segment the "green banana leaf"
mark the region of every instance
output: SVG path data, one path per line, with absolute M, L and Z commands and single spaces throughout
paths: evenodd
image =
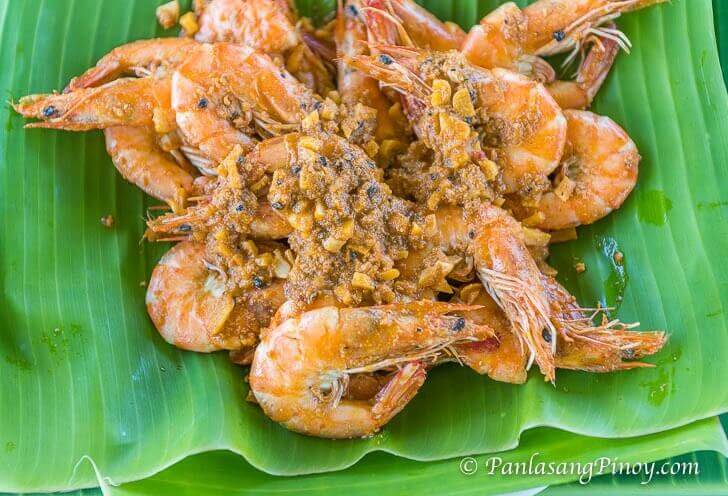
M 279 493 L 367 495 L 375 489 L 383 494 L 474 494 L 481 495 L 511 493 L 517 491 L 534 491 L 547 485 L 573 480 L 582 480 L 562 488 L 568 493 L 586 488 L 599 491 L 615 487 L 621 491 L 646 490 L 640 478 L 605 475 L 599 476 L 598 462 L 603 456 L 624 463 L 648 463 L 667 455 L 693 450 L 701 450 L 695 454 L 667 460 L 671 462 L 699 462 L 699 474 L 680 479 L 655 474 L 649 481 L 649 490 L 658 493 L 662 489 L 688 489 L 693 486 L 719 488 L 725 481 L 725 472 L 720 472 L 728 452 L 728 443 L 717 419 L 711 418 L 669 431 L 635 438 L 600 440 L 547 428 L 536 428 L 525 433 L 518 448 L 502 453 L 465 458 L 466 464 L 461 458 L 431 462 L 417 462 L 382 453 L 372 453 L 347 470 L 291 478 L 275 476 L 256 470 L 237 455 L 228 451 L 216 451 L 192 456 L 165 470 L 146 479 L 119 485 L 98 472 L 99 487 L 95 492 L 80 490 L 75 495 L 131 496 L 136 495 L 192 495 L 199 496 L 225 494 L 245 496 Z M 595 463 L 590 476 L 588 472 L 553 475 L 514 475 L 499 469 L 491 469 L 498 459 L 506 467 L 529 462 L 532 457 L 535 462 L 572 463 Z
M 719 450 L 699 453 L 703 463 L 711 457 L 725 457 L 728 446 L 717 419 L 713 418 L 670 431 L 629 439 L 613 439 L 597 442 L 591 438 L 540 427 L 525 433 L 518 448 L 496 456 L 484 455 L 473 457 L 478 467 L 470 461 L 462 466 L 470 475 L 463 474 L 460 459 L 424 463 L 398 458 L 382 453 L 371 454 L 349 469 L 339 472 L 300 476 L 294 479 L 271 476 L 252 468 L 231 452 L 213 452 L 192 457 L 148 479 L 115 487 L 111 485 L 104 488 L 109 496 L 162 495 L 166 494 L 185 495 L 227 494 L 244 496 L 289 492 L 301 495 L 331 494 L 368 495 L 375 491 L 385 494 L 404 494 L 435 495 L 443 494 L 482 495 L 510 493 L 578 479 L 580 475 L 508 475 L 494 469 L 496 459 L 501 459 L 504 467 L 509 464 L 528 463 L 535 453 L 534 461 L 564 463 L 575 461 L 591 462 L 602 457 L 617 458 L 620 462 L 643 463 L 662 458 L 668 453 L 678 453 L 686 449 Z M 639 479 L 619 481 L 622 490 L 641 488 Z M 670 477 L 654 476 L 650 483 L 656 488 L 665 486 Z M 606 484 L 589 478 L 585 472 L 582 481 L 592 489 Z M 709 479 L 717 487 L 724 478 Z M 573 487 L 584 490 L 584 485 L 577 482 Z
M 725 411 L 727 402 L 725 351 L 728 339 L 725 316 L 728 270 L 723 257 L 728 237 L 726 175 L 728 168 L 728 102 L 720 76 L 711 24 L 712 12 L 708 0 L 680 0 L 623 18 L 619 23 L 636 45 L 632 55 L 621 57 L 594 107 L 621 123 L 636 141 L 643 155 L 639 187 L 623 208 L 604 221 L 580 231 L 579 241 L 558 247 L 553 257 L 563 280 L 585 303 L 621 304 L 618 314 L 623 320 L 641 319 L 644 327 L 670 330 L 671 343 L 655 360 L 658 368 L 603 376 L 561 372 L 555 389 L 534 377 L 524 386 L 499 385 L 461 369 L 448 366 L 434 372 L 420 396 L 380 435 L 368 440 L 326 442 L 292 434 L 269 422 L 256 407 L 245 403 L 244 371 L 229 365 L 225 357 L 178 352 L 160 340 L 145 316 L 142 285 L 165 246 L 140 243 L 143 215 L 150 202 L 117 175 L 106 156 L 100 135 L 22 130 L 23 121 L 7 108 L 0 109 L 0 184 L 1 198 L 0 277 L 4 296 L 0 342 L 0 489 L 12 491 L 57 490 L 97 485 L 89 458 L 103 475 L 118 483 L 143 478 L 191 454 L 224 448 L 243 455 L 253 466 L 273 474 L 312 473 L 348 467 L 369 451 L 385 451 L 421 461 L 512 448 L 525 429 L 543 424 L 586 435 L 614 438 L 659 432 Z M 1 1 L 0 88 L 7 99 L 60 87 L 117 44 L 155 35 L 154 2 L 95 0 Z M 425 2 L 441 16 L 469 25 L 498 2 L 442 1 Z M 615 246 L 625 253 L 626 271 L 620 272 L 609 260 Z M 102 228 L 98 218 L 111 212 L 117 221 L 113 229 Z M 574 260 L 584 260 L 589 270 L 578 277 L 573 269 Z

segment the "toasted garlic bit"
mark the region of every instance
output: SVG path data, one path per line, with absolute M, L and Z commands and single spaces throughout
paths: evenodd
M 544 232 L 538 229 L 525 227 L 521 230 L 523 231 L 524 243 L 528 246 L 544 247 L 548 245 L 551 237 L 549 233 Z
M 586 271 L 586 266 L 584 262 L 578 262 L 574 264 L 574 269 L 575 269 L 577 273 L 582 273 Z
M 367 275 L 363 273 L 359 272 L 355 272 L 352 278 L 352 287 L 359 289 L 368 290 L 372 290 L 375 288 L 373 280 Z
M 197 15 L 193 12 L 186 12 L 179 20 L 179 24 L 184 30 L 184 34 L 189 37 L 193 36 L 199 29 L 199 25 L 197 21 Z
M 103 226 L 107 228 L 111 228 L 115 225 L 115 221 L 114 217 L 110 214 L 105 216 L 101 217 L 100 221 Z
M 466 88 L 462 88 L 456 92 L 453 96 L 453 101 L 452 101 L 454 110 L 461 116 L 465 118 L 473 117 L 475 114 L 475 110 L 469 93 Z
M 392 269 L 387 270 L 379 274 L 379 279 L 382 281 L 388 281 L 396 279 L 400 276 L 400 271 L 396 269 L 392 268 Z
M 180 8 L 178 0 L 173 0 L 161 5 L 156 10 L 156 16 L 159 23 L 164 29 L 171 29 L 178 21 L 180 13 Z
M 323 243 L 323 247 L 328 251 L 332 253 L 336 253 L 340 251 L 340 250 L 346 243 L 346 241 L 337 238 L 330 235 Z
M 567 176 L 564 176 L 555 189 L 554 192 L 562 201 L 567 201 L 572 194 L 576 186 L 575 182 Z
M 450 104 L 451 92 L 452 90 L 450 84 L 446 81 L 441 79 L 437 79 L 433 81 L 432 88 L 433 92 L 431 96 L 431 104 L 436 107 L 444 106 Z

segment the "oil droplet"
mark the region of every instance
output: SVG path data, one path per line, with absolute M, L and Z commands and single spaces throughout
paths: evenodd
M 605 255 L 610 268 L 610 273 L 608 277 L 604 282 L 604 286 L 605 301 L 603 301 L 604 306 L 611 309 L 610 314 L 617 312 L 622 303 L 629 278 L 626 267 L 626 257 L 619 249 L 617 242 L 614 238 L 607 236 L 602 236 L 597 239 L 597 245 L 601 252 Z
M 646 387 L 648 390 L 648 402 L 654 406 L 658 406 L 662 404 L 669 393 L 673 392 L 674 390 L 671 379 L 663 367 L 662 369 L 658 369 L 658 376 L 655 380 L 640 383 L 640 385 Z
M 664 225 L 667 220 L 667 214 L 672 208 L 672 201 L 665 195 L 663 191 L 657 190 L 650 190 L 641 192 L 638 197 L 638 217 L 643 221 L 653 225 L 660 226 Z

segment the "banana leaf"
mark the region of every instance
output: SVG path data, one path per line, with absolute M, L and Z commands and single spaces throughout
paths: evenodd
M 109 485 L 104 488 L 108 496 L 163 495 L 187 495 L 226 494 L 243 496 L 290 492 L 301 495 L 331 494 L 368 495 L 375 491 L 385 494 L 407 494 L 436 495 L 443 494 L 482 495 L 512 493 L 578 479 L 580 474 L 556 475 L 513 475 L 494 468 L 496 459 L 502 459 L 501 467 L 534 461 L 559 463 L 590 462 L 607 457 L 630 463 L 646 463 L 663 457 L 668 453 L 678 453 L 686 449 L 702 450 L 697 454 L 670 461 L 699 462 L 703 477 L 702 484 L 718 488 L 725 481 L 724 474 L 705 472 L 705 467 L 716 458 L 725 459 L 727 445 L 717 418 L 712 418 L 670 431 L 628 439 L 613 439 L 597 442 L 591 438 L 546 428 L 537 428 L 524 433 L 519 448 L 496 455 L 481 455 L 473 458 L 478 465 L 461 465 L 462 459 L 423 463 L 394 457 L 383 453 L 370 454 L 351 468 L 342 471 L 287 478 L 276 477 L 255 470 L 231 452 L 212 452 L 191 457 L 148 479 L 118 486 Z M 594 468 L 594 479 L 585 471 L 580 483 L 576 481 L 572 487 L 583 491 L 586 485 L 591 489 L 609 487 L 608 477 L 597 481 L 598 468 Z M 623 491 L 644 488 L 639 477 L 625 477 L 616 482 Z M 656 490 L 674 485 L 675 478 L 655 475 L 650 482 L 650 488 Z M 686 483 L 675 486 L 686 488 Z M 461 467 L 469 474 L 463 474 Z
M 371 451 L 384 451 L 416 460 L 431 460 L 512 448 L 526 429 L 545 425 L 589 436 L 623 438 L 663 431 L 726 411 L 726 305 L 728 265 L 723 257 L 728 236 L 726 176 L 728 172 L 728 99 L 720 77 L 709 0 L 678 1 L 626 16 L 619 23 L 635 44 L 632 55 L 622 55 L 593 108 L 620 122 L 639 145 L 643 158 L 638 187 L 622 209 L 600 223 L 580 230 L 580 240 L 556 248 L 553 259 L 562 280 L 585 303 L 619 306 L 617 315 L 624 320 L 641 319 L 644 328 L 661 328 L 672 332 L 669 346 L 655 358 L 656 368 L 603 376 L 561 372 L 555 388 L 533 376 L 525 386 L 500 385 L 454 366 L 436 370 L 414 402 L 381 434 L 367 440 L 329 441 L 296 436 L 271 423 L 256 407 L 245 403 L 244 370 L 231 366 L 225 356 L 187 353 L 173 349 L 159 338 L 145 315 L 143 283 L 166 246 L 140 243 L 145 209 L 152 203 L 118 176 L 112 168 L 99 133 L 77 134 L 22 130 L 23 121 L 6 107 L 0 109 L 0 219 L 0 279 L 4 296 L 0 347 L 0 489 L 8 491 L 65 490 L 97 484 L 89 459 L 104 476 L 118 483 L 144 478 L 193 453 L 224 449 L 240 454 L 253 466 L 272 474 L 292 475 L 346 468 Z M 99 0 L 0 1 L 0 89 L 8 100 L 25 94 L 58 89 L 113 47 L 131 40 L 169 33 L 155 32 L 154 2 Z M 470 26 L 497 1 L 424 2 L 443 17 Z M 625 255 L 626 271 L 619 271 L 610 258 L 616 245 Z M 102 226 L 98 219 L 111 213 L 116 221 L 112 230 Z M 574 261 L 584 261 L 589 270 L 577 276 Z
M 578 479 L 573 485 L 555 486 L 548 491 L 557 495 L 562 488 L 567 494 L 587 487 L 603 492 L 616 488 L 622 493 L 632 490 L 648 490 L 640 477 L 627 477 L 599 474 L 599 461 L 603 456 L 624 463 L 648 463 L 666 455 L 693 450 L 700 452 L 667 460 L 673 462 L 699 463 L 699 473 L 683 479 L 655 474 L 649 481 L 649 490 L 659 493 L 660 489 L 720 488 L 725 481 L 725 455 L 728 451 L 728 443 L 717 418 L 711 418 L 669 431 L 635 438 L 600 440 L 547 428 L 536 428 L 525 433 L 517 449 L 488 456 L 466 457 L 467 464 L 462 465 L 463 459 L 428 462 L 417 462 L 382 453 L 372 453 L 352 467 L 342 471 L 294 477 L 278 477 L 256 470 L 237 455 L 228 451 L 215 451 L 192 456 L 165 470 L 146 479 L 119 485 L 97 472 L 99 488 L 74 492 L 74 496 L 100 495 L 115 496 L 186 494 L 198 496 L 225 494 L 246 496 L 279 493 L 369 495 L 374 488 L 383 494 L 499 494 L 519 492 L 523 496 L 541 491 L 547 485 Z M 498 459 L 503 467 L 528 464 L 531 459 L 536 463 L 596 463 L 590 472 L 547 475 L 519 475 L 492 468 Z

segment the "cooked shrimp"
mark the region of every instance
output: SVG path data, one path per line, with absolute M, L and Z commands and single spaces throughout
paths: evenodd
M 639 324 L 625 324 L 617 320 L 608 320 L 604 317 L 601 323 L 595 325 L 593 321 L 597 312 L 580 307 L 572 295 L 552 277 L 543 275 L 542 280 L 554 317 L 555 326 L 562 337 L 557 348 L 556 363 L 559 368 L 599 372 L 608 372 L 653 366 L 644 362 L 632 361 L 658 352 L 667 341 L 667 336 L 661 331 L 640 332 L 630 331 Z
M 457 24 L 450 22 L 442 22 L 427 10 L 411 0 L 362 0 L 367 10 L 376 11 L 380 14 L 388 15 L 394 18 L 403 25 L 407 32 L 407 36 L 419 47 L 442 51 L 454 49 L 459 49 L 465 38 L 466 34 Z
M 23 97 L 13 106 L 15 111 L 27 118 L 36 118 L 42 121 L 25 125 L 30 128 L 48 128 L 81 131 L 119 126 L 142 126 L 153 127 L 155 110 L 160 115 L 168 115 L 171 109 L 170 102 L 171 82 L 169 78 L 127 78 L 113 81 L 98 87 L 81 89 L 68 93 L 31 95 Z
M 136 185 L 146 193 L 155 198 L 167 202 L 174 212 L 179 212 L 184 208 L 187 198 L 196 194 L 196 188 L 194 184 L 194 177 L 189 170 L 185 170 L 157 145 L 155 133 L 149 128 L 141 127 L 120 126 L 104 129 L 107 150 L 115 166 L 126 180 Z
M 284 301 L 282 281 L 276 281 L 267 287 L 260 289 L 252 288 L 246 289 L 243 295 L 236 297 L 227 289 L 220 273 L 206 263 L 204 244 L 188 241 L 175 245 L 162 258 L 152 273 L 146 296 L 146 301 L 148 312 L 155 326 L 166 341 L 182 349 L 201 352 L 209 352 L 227 349 L 235 350 L 254 346 L 261 329 L 267 326 L 273 313 Z
M 658 352 L 666 342 L 666 335 L 662 332 L 640 332 L 630 331 L 636 324 L 625 325 L 618 321 L 611 321 L 598 325 L 593 324 L 594 311 L 581 308 L 573 296 L 552 277 L 543 275 L 541 280 L 553 313 L 553 320 L 561 338 L 558 342 L 555 358 L 555 366 L 560 369 L 570 369 L 594 372 L 609 372 L 651 366 L 642 362 L 632 361 Z M 460 293 L 462 297 L 454 301 L 481 307 L 462 313 L 463 317 L 477 324 L 487 325 L 493 329 L 497 337 L 480 342 L 462 344 L 455 347 L 458 357 L 463 363 L 481 374 L 485 374 L 495 380 L 512 383 L 523 383 L 526 379 L 526 356 L 518 345 L 509 322 L 481 285 L 471 284 Z
M 465 319 L 446 315 L 450 312 L 468 310 L 468 306 L 431 302 L 416 303 L 360 308 L 325 307 L 303 313 L 266 332 L 256 350 L 249 378 L 251 388 L 256 400 L 270 418 L 297 432 L 323 437 L 346 438 L 369 436 L 375 433 L 405 407 L 423 384 L 426 376 L 425 364 L 447 353 L 450 347 L 459 343 L 485 339 L 493 335 L 489 327 L 472 324 Z M 397 371 L 371 402 L 344 398 L 350 375 L 385 369 Z
M 472 64 L 489 69 L 497 67 L 509 69 L 547 83 L 547 87 L 562 108 L 587 108 L 602 84 L 621 48 L 629 49 L 629 42 L 610 20 L 622 11 L 645 7 L 659 1 L 652 0 L 633 2 L 606 2 L 602 0 L 576 4 L 560 0 L 548 3 L 536 2 L 522 11 L 516 4 L 509 2 L 498 7 L 483 18 L 480 23 L 472 28 L 466 37 L 458 35 L 449 36 L 450 25 L 440 21 L 410 0 L 396 0 L 390 3 L 397 23 L 401 23 L 400 34 L 404 29 L 404 45 L 410 38 L 418 46 L 443 50 L 460 49 Z M 575 50 L 566 62 L 570 62 L 578 53 L 587 54 L 577 70 L 575 81 L 554 81 L 555 71 L 540 55 L 550 55 L 568 49 Z M 569 27 L 562 31 L 552 28 L 559 22 Z M 530 37 L 534 44 L 546 42 L 544 46 L 528 47 Z M 568 26 L 574 17 L 576 24 Z M 544 31 L 550 36 L 544 38 Z
M 288 3 L 284 0 L 213 0 L 206 2 L 196 2 L 199 30 L 194 36 L 197 41 L 209 43 L 220 42 L 230 42 L 243 44 L 256 49 L 270 53 L 282 53 L 296 46 L 299 42 Z
M 537 72 L 545 63 L 539 61 L 538 57 L 574 50 L 573 55 L 577 54 L 584 43 L 594 37 L 617 41 L 621 46 L 628 48 L 628 41 L 622 33 L 610 26 L 604 26 L 621 13 L 646 7 L 665 0 L 538 0 L 521 10 L 512 2 L 504 4 L 484 17 L 479 24 L 471 28 L 461 47 L 462 52 L 472 62 L 484 68 L 500 67 L 518 69 L 519 65 L 534 66 Z
M 470 284 L 451 302 L 468 304 L 479 308 L 460 313 L 463 317 L 475 324 L 486 325 L 494 330 L 495 336 L 483 341 L 461 344 L 455 347 L 456 354 L 463 364 L 471 368 L 480 374 L 485 375 L 496 381 L 517 384 L 525 383 L 527 376 L 526 371 L 527 355 L 513 331 L 509 320 L 493 299 L 488 294 L 481 284 Z
M 556 230 L 593 223 L 621 206 L 636 184 L 640 157 L 636 146 L 623 129 L 609 118 L 586 111 L 570 110 L 564 112 L 568 123 L 567 142 L 560 172 L 555 179 L 558 183 L 554 189 L 543 194 L 534 212 L 535 225 L 541 229 Z
M 495 81 L 479 87 L 480 106 L 485 109 L 488 117 L 485 123 L 486 140 L 495 146 L 499 153 L 496 160 L 503 168 L 503 181 L 507 192 L 522 192 L 536 189 L 544 177 L 552 172 L 558 165 L 562 157 L 566 136 L 566 121 L 561 110 L 543 85 L 508 70 L 496 68 L 491 71 Z
M 177 124 L 186 142 L 216 163 L 222 161 L 236 144 L 248 150 L 255 144 L 245 131 L 248 125 L 253 124 L 264 131 L 276 134 L 281 131 L 295 129 L 308 112 L 316 108 L 319 103 L 313 93 L 276 65 L 267 55 L 245 46 L 226 43 L 200 45 L 174 73 L 172 85 L 172 106 L 176 114 Z
M 432 107 L 432 84 L 436 78 L 445 83 L 454 98 L 447 97 L 440 105 L 450 109 L 473 127 L 478 124 L 475 119 L 481 119 L 479 130 L 485 145 L 497 153 L 496 161 L 502 165 L 502 179 L 506 192 L 530 192 L 546 186 L 546 178 L 560 163 L 566 136 L 566 121 L 561 110 L 543 85 L 513 72 L 497 68 L 490 71 L 470 65 L 456 52 L 426 52 L 419 49 L 385 46 L 378 46 L 385 56 L 373 57 L 357 56 L 348 61 L 354 66 L 406 93 L 407 98 L 416 100 L 415 104 L 408 105 L 426 118 L 438 114 Z M 456 151 L 469 153 L 471 157 L 478 156 L 478 147 L 457 143 Z M 452 136 L 441 136 L 451 144 L 438 144 L 441 149 L 453 147 Z M 433 125 L 429 127 L 438 130 L 441 126 Z M 424 127 L 415 125 L 416 132 Z M 469 133 L 460 133 L 469 138 Z
M 520 348 L 528 357 L 528 368 L 535 361 L 547 380 L 553 381 L 555 377 L 554 354 L 556 348 L 557 332 L 553 324 L 546 294 L 541 282 L 541 273 L 523 241 L 521 225 L 503 210 L 490 204 L 485 203 L 471 209 L 464 209 L 456 207 L 441 207 L 435 213 L 436 220 L 435 237 L 436 242 L 445 254 L 471 259 L 475 273 L 491 296 L 503 311 L 509 322 Z
M 562 109 L 585 109 L 589 107 L 606 78 L 619 52 L 620 47 L 617 41 L 610 39 L 604 39 L 594 43 L 581 63 L 573 81 L 556 80 L 547 84 L 547 88 L 554 99 Z
M 107 83 L 124 75 L 134 75 L 138 77 L 148 76 L 152 74 L 159 76 L 168 76 L 176 67 L 180 65 L 198 43 L 188 38 L 157 38 L 159 39 L 140 40 L 117 47 L 97 62 L 96 66 L 88 70 L 80 76 L 72 79 L 64 92 L 72 92 L 80 89 L 98 86 Z
M 336 20 L 335 37 L 338 61 L 337 65 L 338 83 L 337 87 L 343 103 L 353 112 L 357 104 L 362 104 L 375 109 L 377 113 L 376 122 L 375 138 L 379 141 L 400 136 L 403 131 L 392 118 L 389 113 L 392 103 L 381 90 L 377 80 L 354 68 L 347 66 L 344 57 L 353 57 L 365 53 L 367 37 L 366 28 L 356 1 L 346 1 L 346 6 L 340 1 Z
M 286 60 L 286 67 L 292 74 L 311 89 L 322 95 L 326 95 L 333 87 L 330 74 L 320 58 L 310 49 L 297 29 L 294 14 L 287 0 L 214 0 L 204 3 L 200 2 L 198 10 L 200 29 L 194 37 L 200 42 L 229 42 L 241 44 L 272 55 L 282 55 Z

